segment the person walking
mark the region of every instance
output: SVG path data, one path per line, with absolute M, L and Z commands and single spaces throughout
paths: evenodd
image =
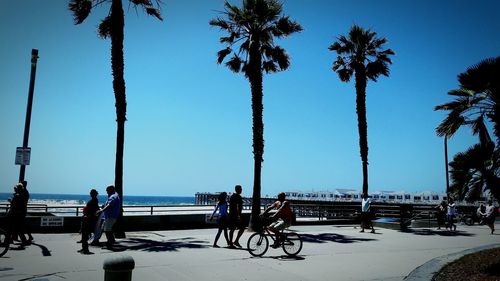
M 93 232 L 96 226 L 97 218 L 97 213 L 99 209 L 98 200 L 98 193 L 95 189 L 91 189 L 90 194 L 91 199 L 87 203 L 83 209 L 83 213 L 81 227 L 81 238 L 82 248 L 78 252 L 85 254 L 92 254 L 89 250 L 89 246 L 88 242 L 90 234 Z
M 14 187 L 14 192 L 11 198 L 8 199 L 10 206 L 7 215 L 7 232 L 6 236 L 13 242 L 18 235 L 21 242 L 21 248 L 29 244 L 25 237 L 23 233 L 24 220 L 26 215 L 25 194 L 23 190 L 23 186 L 21 183 L 17 183 Z
M 213 245 L 214 248 L 220 248 L 217 244 L 219 238 L 223 230 L 224 232 L 224 236 L 228 245 L 230 248 L 234 247 L 229 239 L 227 230 L 228 224 L 228 204 L 226 200 L 227 196 L 227 192 L 223 192 L 219 194 L 218 198 L 218 202 L 210 218 L 210 220 L 214 220 L 212 219 L 218 210 L 218 216 L 217 221 L 218 227 L 218 231 L 215 238 Z
M 119 194 L 115 192 L 115 188 L 113 185 L 109 185 L 106 189 L 107 195 L 108 193 L 108 198 L 106 203 L 104 207 L 100 210 L 96 212 L 96 216 L 103 212 L 104 216 L 103 230 L 105 233 L 107 240 L 105 248 L 112 250 L 113 246 L 115 243 L 115 238 L 113 232 L 113 227 L 116 221 L 120 214 L 120 199 Z
M 489 234 L 493 234 L 495 230 L 494 223 L 495 225 L 496 213 L 496 209 L 494 205 L 493 204 L 492 200 L 490 200 L 489 199 L 488 204 L 485 209 L 484 216 L 484 221 L 488 226 L 491 230 L 491 233 Z
M 453 199 L 449 199 L 448 202 L 446 218 L 447 222 L 446 229 L 448 229 L 451 231 L 453 227 L 453 231 L 456 231 L 456 226 L 454 222 L 455 217 L 456 213 L 456 205 Z
M 21 181 L 21 183 L 23 186 L 22 190 L 24 202 L 23 203 L 25 210 L 23 222 L 23 233 L 18 234 L 21 235 L 27 235 L 27 241 L 30 245 L 33 240 L 34 240 L 32 235 L 30 229 L 26 223 L 27 209 L 28 203 L 30 196 L 30 194 L 27 188 L 28 182 L 25 180 Z
M 246 227 L 244 221 L 242 217 L 243 204 L 243 200 L 241 196 L 242 190 L 241 185 L 235 185 L 235 192 L 231 195 L 229 203 L 229 220 L 230 226 L 229 239 L 232 244 L 236 247 L 240 248 L 243 247 L 239 244 L 239 240 L 243 233 Z M 238 232 L 233 242 L 235 229 L 238 229 Z
M 437 229 L 440 230 L 442 225 L 445 225 L 446 227 L 445 220 L 447 209 L 446 203 L 447 202 L 443 201 L 438 205 L 436 207 L 436 216 L 438 227 Z

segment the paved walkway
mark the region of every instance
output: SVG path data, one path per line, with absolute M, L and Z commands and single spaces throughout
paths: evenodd
M 500 234 L 490 235 L 486 226 L 459 226 L 456 233 L 440 230 L 418 229 L 405 233 L 388 229 L 377 229 L 377 233 L 359 233 L 359 229 L 352 226 L 322 226 L 293 226 L 293 230 L 301 234 L 305 242 L 299 258 L 287 258 L 281 249 L 270 249 L 263 258 L 251 257 L 247 251 L 211 247 L 216 229 L 205 229 L 127 233 L 127 238 L 119 240 L 122 252 L 115 252 L 91 246 L 92 255 L 82 255 L 76 252 L 81 245 L 75 242 L 80 238 L 75 234 L 35 234 L 35 243 L 23 250 L 11 249 L 4 257 L 0 258 L 0 280 L 35 280 L 39 281 L 72 280 L 104 280 L 103 262 L 107 258 L 118 255 L 132 255 L 136 265 L 133 274 L 133 280 L 139 281 L 168 280 L 176 281 L 193 280 L 221 281 L 230 280 L 285 280 L 289 281 L 302 280 L 402 280 L 418 267 L 436 258 L 483 246 L 489 247 L 500 246 Z M 245 242 L 251 233 L 245 233 L 241 241 Z M 225 246 L 223 236 L 218 245 Z M 431 267 L 426 271 L 436 270 Z M 500 229 L 498 222 L 495 228 Z

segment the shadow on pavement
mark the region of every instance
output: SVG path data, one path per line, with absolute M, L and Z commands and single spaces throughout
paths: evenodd
M 35 243 L 31 243 L 31 245 L 37 246 L 41 249 L 43 257 L 44 256 L 51 256 L 51 252 L 50 251 L 46 246 L 39 244 Z
M 301 237 L 304 242 L 313 243 L 324 243 L 331 242 L 347 244 L 348 243 L 365 242 L 374 241 L 378 239 L 367 238 L 363 238 L 348 236 L 343 235 L 334 233 L 322 233 L 320 234 L 301 234 Z
M 140 251 L 157 252 L 172 251 L 176 251 L 181 248 L 188 248 L 192 249 L 201 248 L 208 248 L 209 244 L 207 241 L 197 240 L 194 238 L 187 237 L 189 238 L 175 239 L 164 241 L 158 241 L 149 239 L 139 238 L 131 238 L 120 240 L 119 244 L 114 246 L 113 251 L 117 252 L 121 251 L 130 250 Z
M 476 235 L 474 234 L 463 231 L 448 231 L 446 230 L 442 231 L 440 230 L 438 231 L 430 229 L 407 229 L 409 230 L 401 231 L 403 233 L 407 233 L 417 235 L 426 236 L 430 236 L 434 235 L 439 236 L 448 236 L 452 237 L 457 236 L 462 236 L 471 237 Z

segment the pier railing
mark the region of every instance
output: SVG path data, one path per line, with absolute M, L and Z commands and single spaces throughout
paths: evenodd
M 361 211 L 361 207 L 359 202 L 338 202 L 332 203 L 292 202 L 292 206 L 295 214 L 298 219 L 330 220 L 345 219 L 357 219 Z M 210 214 L 214 211 L 214 206 L 208 205 L 123 205 L 124 215 L 128 216 L 141 215 L 158 215 L 181 214 Z M 400 204 L 372 204 L 372 208 L 374 212 L 375 218 L 388 217 L 399 219 L 406 215 L 413 218 L 417 213 L 420 220 L 430 220 L 435 218 L 435 209 L 432 205 Z M 57 205 L 35 204 L 28 204 L 28 216 L 82 216 L 83 205 Z M 458 213 L 470 213 L 476 209 L 472 206 L 458 206 Z M 0 203 L 0 214 L 6 214 L 10 206 L 10 203 Z M 242 212 L 251 213 L 251 205 L 245 204 Z M 263 211 L 264 206 L 260 207 Z

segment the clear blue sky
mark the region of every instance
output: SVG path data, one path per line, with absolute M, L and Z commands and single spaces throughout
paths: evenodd
M 284 0 L 284 12 L 305 27 L 303 32 L 278 42 L 292 57 L 289 71 L 264 76 L 264 99 L 265 149 L 262 181 L 263 195 L 273 195 L 282 190 L 320 191 L 341 188 L 361 189 L 362 184 L 355 105 L 354 83 L 341 83 L 331 69 L 335 54 L 326 48 L 341 34 L 346 34 L 354 22 L 389 39 L 387 46 L 395 51 L 390 77 L 381 77 L 377 83 L 369 82 L 367 90 L 367 108 L 369 152 L 369 190 L 444 191 L 445 183 L 443 140 L 435 135 L 434 130 L 445 114 L 433 111 L 433 107 L 450 100 L 446 93 L 458 86 L 456 75 L 483 59 L 500 55 L 500 1 L 483 1 L 314 1 Z M 125 54 L 125 73 L 128 107 L 125 137 L 124 193 L 134 195 L 193 195 L 198 191 L 232 191 L 234 184 L 243 184 L 244 195 L 250 196 L 253 182 L 250 88 L 244 77 L 216 64 L 216 52 L 223 47 L 218 40 L 223 33 L 207 24 L 223 7 L 223 1 L 164 0 L 163 23 L 131 8 L 126 13 Z M 25 171 L 31 192 L 86 194 L 91 187 L 101 190 L 114 181 L 116 123 L 110 63 L 110 41 L 97 38 L 96 27 L 107 12 L 108 6 L 97 8 L 82 25 L 74 26 L 66 1 L 0 1 L 0 192 L 10 192 L 19 175 L 19 167 L 14 165 L 15 148 L 22 144 L 30 70 L 31 48 L 40 49 L 30 137 L 31 163 Z M 476 142 L 469 129 L 463 129 L 449 143 L 449 158 Z

